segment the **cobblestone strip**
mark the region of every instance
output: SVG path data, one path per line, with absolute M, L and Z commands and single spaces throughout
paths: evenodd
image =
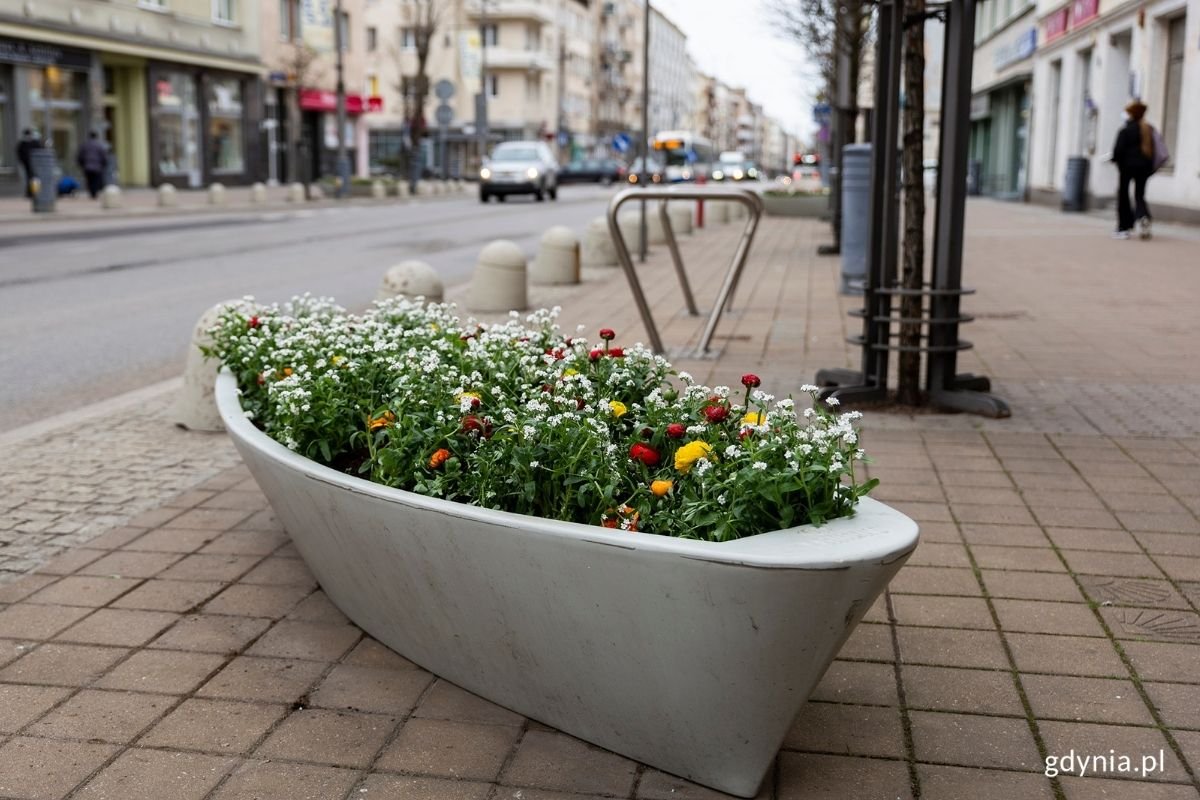
M 225 435 L 186 432 L 171 424 L 168 414 L 176 383 L 172 382 L 126 396 L 124 401 L 105 403 L 99 415 L 84 410 L 74 417 L 57 418 L 50 425 L 39 424 L 0 437 L 0 584 L 38 567 L 50 559 L 128 521 L 140 513 L 161 507 L 165 502 L 239 462 L 235 450 Z

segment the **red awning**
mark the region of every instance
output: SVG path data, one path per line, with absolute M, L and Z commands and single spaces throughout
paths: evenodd
M 302 110 L 330 112 L 335 112 L 337 108 L 337 96 L 334 92 L 316 89 L 300 89 L 299 104 Z M 346 109 L 348 114 L 361 114 L 365 112 L 381 111 L 383 107 L 382 97 L 376 96 L 365 97 L 361 95 L 347 93 L 346 98 Z

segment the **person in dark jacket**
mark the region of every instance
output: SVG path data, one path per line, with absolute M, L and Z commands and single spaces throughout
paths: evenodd
M 32 197 L 32 190 L 31 185 L 33 176 L 32 167 L 32 152 L 39 147 L 40 143 L 34 135 L 31 129 L 25 128 L 16 148 L 17 161 L 23 171 L 26 198 Z
M 1153 128 L 1143 119 L 1147 108 L 1141 101 L 1135 100 L 1126 106 L 1127 121 L 1118 133 L 1113 150 L 1112 161 L 1117 165 L 1119 177 L 1117 203 L 1118 221 L 1114 238 L 1129 239 L 1135 226 L 1140 222 L 1142 239 L 1150 238 L 1151 215 L 1145 201 L 1146 183 L 1153 171 L 1154 155 Z M 1129 193 L 1131 182 L 1134 190 L 1134 199 L 1131 205 Z
M 93 131 L 89 133 L 87 140 L 80 146 L 77 156 L 77 163 L 84 173 L 89 194 L 94 200 L 105 187 L 105 175 L 108 163 L 108 153 L 104 145 L 99 141 L 97 133 Z

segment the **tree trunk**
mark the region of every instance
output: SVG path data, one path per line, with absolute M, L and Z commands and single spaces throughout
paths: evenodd
M 904 219 L 901 283 L 905 289 L 920 289 L 924 281 L 924 234 L 925 204 L 923 158 L 924 98 L 924 22 L 925 0 L 905 0 L 903 7 L 905 23 L 903 76 L 905 100 L 902 121 L 903 215 Z M 897 400 L 902 404 L 919 405 L 922 401 L 920 387 L 921 356 L 918 352 L 902 350 L 899 355 Z M 921 342 L 921 327 L 920 322 L 901 322 L 899 342 L 906 348 L 918 347 Z M 922 316 L 923 299 L 919 294 L 901 297 L 900 317 L 914 321 Z
M 286 96 L 287 138 L 286 144 L 287 174 L 286 179 L 288 183 L 294 183 L 301 180 L 301 174 L 299 162 L 299 148 L 301 117 L 299 106 L 299 84 L 287 87 Z

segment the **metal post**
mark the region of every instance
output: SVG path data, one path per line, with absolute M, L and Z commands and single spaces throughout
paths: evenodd
M 960 296 L 962 292 L 962 263 L 969 139 L 969 127 L 975 0 L 951 0 L 947 12 L 946 37 L 942 101 L 942 118 L 936 212 L 933 240 L 933 276 L 930 309 L 930 321 L 946 321 L 929 325 L 929 354 L 927 368 L 927 387 L 932 403 L 937 407 L 968 411 L 994 417 L 1007 417 L 1011 413 L 1003 400 L 989 394 L 990 384 L 986 378 L 956 374 L 958 339 Z
M 643 27 L 643 69 L 642 128 L 641 145 L 643 173 L 640 182 L 641 188 L 646 189 L 650 180 L 649 160 L 649 125 L 648 116 L 649 94 L 649 50 L 651 7 L 650 0 L 645 0 Z M 648 237 L 647 224 L 647 204 L 644 199 L 640 205 L 640 245 L 639 254 L 640 262 L 645 263 L 647 256 Z
M 349 194 L 350 168 L 345 139 L 345 131 L 347 115 L 346 108 L 346 96 L 344 80 L 344 61 L 343 21 L 342 0 L 337 0 L 335 10 L 336 83 L 337 107 L 337 151 L 336 164 L 337 180 L 336 197 L 343 198 Z

